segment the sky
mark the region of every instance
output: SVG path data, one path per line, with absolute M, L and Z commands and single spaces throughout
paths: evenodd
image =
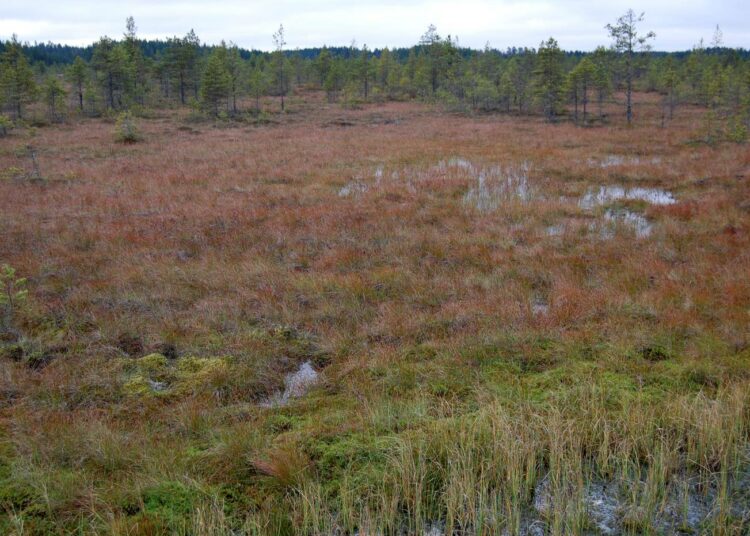
M 513 46 L 537 47 L 542 40 L 554 36 L 565 50 L 588 50 L 611 43 L 604 27 L 630 8 L 646 14 L 640 29 L 656 31 L 653 49 L 667 51 L 691 49 L 702 37 L 707 44 L 711 42 L 717 25 L 721 28 L 724 46 L 750 48 L 750 0 L 653 0 L 636 3 L 619 0 L 469 0 L 454 1 L 434 0 L 227 0 L 216 1 L 188 0 L 69 0 L 64 2 L 48 0 L 0 0 L 0 39 L 7 39 L 15 33 L 21 41 L 88 45 L 104 35 L 119 38 L 123 33 L 127 16 L 134 16 L 140 37 L 153 39 L 186 34 L 192 27 L 204 43 L 214 44 L 226 39 L 248 49 L 270 50 L 273 46 L 272 35 L 283 23 L 288 48 L 365 44 L 370 48 L 410 46 L 416 43 L 430 24 L 435 24 L 440 35 L 457 37 L 461 46 L 483 48 L 487 42 L 498 50 Z

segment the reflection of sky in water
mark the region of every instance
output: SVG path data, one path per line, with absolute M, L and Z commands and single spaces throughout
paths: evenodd
M 656 205 L 670 205 L 677 202 L 672 193 L 662 189 L 638 187 L 632 188 L 626 188 L 619 186 L 601 186 L 597 189 L 589 189 L 579 202 L 579 206 L 585 209 L 589 209 L 618 200 L 641 200 Z
M 260 405 L 264 407 L 271 407 L 287 405 L 291 399 L 298 398 L 304 395 L 318 380 L 318 374 L 314 369 L 310 361 L 306 361 L 300 367 L 298 371 L 288 374 L 285 379 L 285 388 L 283 393 L 277 393 L 268 400 Z

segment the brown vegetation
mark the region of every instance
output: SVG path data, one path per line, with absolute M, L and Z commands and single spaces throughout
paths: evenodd
M 413 103 L 391 103 L 344 110 L 314 93 L 289 98 L 286 112 L 263 126 L 189 121 L 175 111 L 139 120 L 141 143 L 118 144 L 107 120 L 88 120 L 14 133 L 0 142 L 0 259 L 28 279 L 29 297 L 14 315 L 13 333 L 3 345 L 0 376 L 3 530 L 19 534 L 83 532 L 126 534 L 186 534 L 303 532 L 418 533 L 433 523 L 459 533 L 525 532 L 534 500 L 547 488 L 554 501 L 536 509 L 549 531 L 559 534 L 594 530 L 584 491 L 588 481 L 616 481 L 621 488 L 616 526 L 632 532 L 668 530 L 670 495 L 688 489 L 712 504 L 693 529 L 737 534 L 748 528 L 747 493 L 736 486 L 747 478 L 750 413 L 750 153 L 745 144 L 702 145 L 703 109 L 684 107 L 667 130 L 661 128 L 658 98 L 637 93 L 635 125 L 627 129 L 613 106 L 611 124 L 589 128 L 510 116 L 449 114 Z M 282 408 L 261 404 L 283 387 L 284 376 L 309 359 L 324 379 L 310 394 Z M 651 189 L 674 196 L 669 204 L 652 203 L 635 195 L 585 206 L 580 199 L 604 186 Z M 27 179 L 28 145 L 35 147 L 41 179 Z

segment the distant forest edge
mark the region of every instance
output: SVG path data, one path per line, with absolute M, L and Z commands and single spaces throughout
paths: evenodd
M 32 44 L 25 42 L 20 45 L 24 53 L 32 63 L 40 62 L 48 66 L 72 64 L 77 56 L 90 62 L 96 46 L 96 42 L 86 46 L 76 46 L 49 42 Z M 356 49 L 351 46 L 321 46 L 291 49 L 283 52 L 287 58 L 297 56 L 306 60 L 312 60 L 318 57 L 324 48 L 335 58 L 349 59 L 356 54 Z M 495 48 L 476 49 L 465 47 L 457 47 L 457 51 L 465 59 L 488 52 L 495 55 L 506 58 L 531 52 L 530 48 L 512 46 L 503 50 Z M 166 39 L 160 40 L 139 40 L 144 57 L 151 59 L 158 59 L 166 54 L 171 45 L 171 41 Z M 707 47 L 702 50 L 709 55 L 722 55 L 733 54 L 743 59 L 750 59 L 750 48 Z M 410 47 L 387 48 L 391 55 L 399 61 L 404 61 L 413 53 L 419 53 L 425 46 L 417 44 Z M 241 59 L 248 60 L 257 55 L 269 55 L 271 52 L 237 47 Z M 651 51 L 655 57 L 673 56 L 682 59 L 690 54 L 690 50 L 670 52 Z M 222 45 L 201 44 L 198 48 L 200 55 L 207 56 L 214 49 Z M 592 53 L 585 50 L 564 51 L 566 56 L 580 58 Z M 371 51 L 374 57 L 379 58 L 385 48 L 376 48 Z M 5 49 L 8 41 L 0 41 L 0 55 Z
M 416 99 L 441 104 L 451 111 L 494 112 L 542 116 L 550 122 L 568 118 L 583 126 L 608 121 L 604 104 L 612 102 L 615 94 L 624 94 L 623 111 L 629 125 L 633 120 L 633 92 L 640 91 L 660 93 L 663 127 L 672 120 L 678 105 L 693 104 L 707 108 L 707 140 L 746 140 L 750 129 L 750 50 L 723 46 L 723 37 L 718 25 L 708 47 L 701 40 L 689 52 L 653 52 L 654 32 L 642 30 L 645 15 L 629 10 L 614 22 L 603 26 L 603 44 L 591 52 L 563 51 L 553 36 L 541 42 L 538 48 L 476 49 L 461 47 L 457 39 L 440 35 L 432 24 L 413 47 L 371 50 L 364 46 L 288 49 L 283 25 L 268 40 L 274 46 L 271 52 L 245 50 L 230 42 L 207 46 L 192 29 L 184 36 L 160 40 L 140 40 L 134 18 L 128 17 L 122 39 L 103 37 L 88 47 L 21 42 L 16 36 L 0 44 L 0 105 L 6 116 L 0 134 L 7 132 L 7 126 L 26 119 L 25 107 L 33 111 L 32 121 L 60 122 L 70 115 L 97 116 L 113 112 L 141 114 L 150 107 L 189 106 L 196 115 L 235 120 L 251 119 L 270 110 L 261 104 L 264 97 L 278 97 L 281 112 L 285 112 L 285 98 L 297 88 L 324 91 L 329 102 L 353 107 L 362 103 Z

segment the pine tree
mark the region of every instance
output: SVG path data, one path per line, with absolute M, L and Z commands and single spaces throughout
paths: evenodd
M 49 76 L 45 81 L 42 90 L 43 97 L 48 110 L 48 117 L 51 122 L 55 122 L 60 120 L 59 109 L 62 100 L 65 96 L 66 92 L 57 78 L 53 76 Z
M 369 50 L 365 44 L 357 55 L 354 66 L 355 76 L 359 81 L 364 99 L 367 100 L 369 96 L 370 90 L 371 79 L 373 75 L 372 70 L 372 64 Z
M 260 110 L 260 99 L 268 91 L 268 78 L 263 68 L 263 64 L 261 60 L 257 58 L 256 64 L 252 70 L 248 81 L 250 94 L 254 97 L 256 103 L 255 108 L 258 113 Z
M 338 96 L 343 87 L 345 75 L 345 68 L 343 64 L 343 60 L 340 58 L 333 59 L 333 61 L 324 85 L 327 96 L 329 102 L 335 102 L 338 98 Z
M 503 85 L 509 93 L 508 96 L 508 108 L 512 106 L 517 109 L 518 113 L 526 113 L 530 96 L 530 91 L 536 58 L 534 54 L 529 53 L 525 53 L 521 55 L 515 55 L 508 61 L 503 75 L 504 79 Z
M 579 120 L 578 111 L 578 105 L 581 104 L 583 109 L 583 122 L 585 126 L 588 121 L 587 110 L 589 90 L 593 83 L 595 75 L 595 67 L 593 62 L 585 56 L 578 64 L 568 75 L 567 85 L 569 94 L 572 98 L 574 102 L 574 120 L 577 125 Z
M 20 43 L 15 33 L 5 45 L 5 50 L 0 57 L 0 89 L 6 105 L 17 119 L 23 119 L 24 106 L 36 99 L 37 89 L 33 72 L 24 54 Z
M 287 85 L 285 67 L 285 62 L 284 47 L 286 44 L 283 25 L 280 25 L 278 30 L 274 33 L 272 37 L 275 49 L 273 53 L 274 69 L 276 77 L 276 85 L 280 100 L 281 111 L 283 112 L 285 108 L 285 94 L 287 89 Z
M 133 81 L 132 74 L 132 68 L 127 51 L 123 45 L 105 36 L 101 38 L 94 48 L 91 63 L 103 92 L 105 96 L 106 106 L 112 109 L 122 108 L 124 104 L 124 95 L 128 90 Z
M 604 100 L 611 92 L 612 85 L 611 78 L 611 62 L 610 53 L 602 46 L 596 48 L 591 57 L 592 62 L 594 66 L 594 78 L 593 83 L 596 93 L 600 120 L 604 120 Z
M 181 105 L 186 105 L 187 93 L 191 88 L 197 97 L 198 91 L 198 49 L 200 45 L 200 40 L 192 28 L 184 38 L 174 37 L 168 41 L 167 57 L 169 66 L 171 66 L 172 76 L 177 85 Z
M 382 92 L 387 94 L 389 88 L 389 84 L 393 67 L 393 58 L 390 51 L 387 47 L 381 50 L 380 57 L 374 60 L 376 63 L 375 72 L 375 79 L 376 83 L 382 91 Z
M 632 121 L 632 99 L 633 85 L 637 64 L 637 54 L 649 50 L 648 40 L 655 38 L 655 33 L 651 31 L 643 35 L 638 34 L 637 25 L 644 20 L 644 12 L 637 16 L 630 8 L 623 16 L 619 17 L 615 25 L 607 24 L 606 28 L 614 41 L 614 49 L 622 55 L 626 88 L 626 113 L 628 126 Z
M 541 104 L 545 118 L 549 121 L 553 121 L 558 112 L 562 94 L 564 79 L 562 65 L 564 55 L 555 39 L 550 37 L 548 40 L 541 43 L 537 55 L 536 68 L 534 72 L 535 78 L 535 95 Z
M 147 63 L 142 51 L 139 39 L 137 37 L 137 28 L 133 17 L 129 16 L 126 20 L 126 30 L 122 44 L 124 50 L 126 54 L 131 76 L 132 78 L 127 86 L 128 92 L 128 100 L 144 105 L 147 86 Z
M 88 74 L 88 67 L 85 61 L 79 56 L 77 56 L 67 71 L 67 77 L 74 90 L 78 104 L 79 111 L 83 112 L 84 106 L 84 90 Z
M 219 115 L 222 102 L 226 103 L 229 96 L 231 80 L 226 64 L 226 47 L 216 47 L 208 57 L 201 81 L 201 91 L 200 89 L 201 102 L 205 110 L 210 114 L 215 117 Z
M 243 61 L 240 55 L 239 49 L 236 44 L 230 43 L 229 47 L 226 52 L 226 58 L 225 60 L 226 68 L 229 78 L 229 96 L 231 103 L 232 114 L 237 114 L 238 110 L 237 105 L 237 99 L 243 84 L 243 80 L 245 76 L 244 65 Z
M 420 81 L 420 85 L 424 86 L 425 80 L 430 91 L 433 96 L 444 81 L 451 67 L 452 63 L 456 61 L 458 57 L 458 52 L 454 43 L 450 36 L 444 39 L 438 34 L 435 26 L 431 24 L 421 38 L 419 44 L 423 52 L 420 56 L 422 68 L 419 73 Z
M 664 106 L 668 111 L 668 115 L 669 121 L 673 119 L 676 102 L 676 94 L 678 82 L 679 81 L 678 74 L 675 68 L 673 59 L 670 55 L 667 59 L 661 70 L 662 71 L 660 83 L 665 93 Z
M 331 69 L 332 59 L 330 52 L 326 46 L 324 45 L 314 63 L 314 68 L 317 73 L 321 87 L 324 86 L 330 70 Z

